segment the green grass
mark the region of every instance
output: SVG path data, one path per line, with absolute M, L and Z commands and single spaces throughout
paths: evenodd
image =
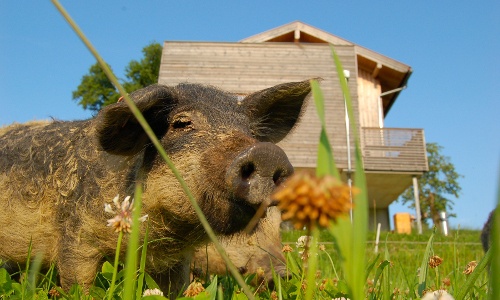
M 414 299 L 418 282 L 417 272 L 426 253 L 427 242 L 433 233 L 429 231 L 421 235 L 413 234 L 409 235 L 384 232 L 379 245 L 379 253 L 374 252 L 375 232 L 368 232 L 366 254 L 367 270 L 363 293 L 370 299 L 383 299 L 384 293 L 396 299 Z M 432 254 L 443 258 L 443 263 L 435 269 L 430 268 L 427 276 L 426 289 L 446 289 L 452 294 L 456 294 L 464 286 L 469 275 L 462 274 L 466 265 L 473 260 L 479 262 L 485 256 L 479 242 L 479 231 L 466 230 L 462 231 L 453 231 L 446 237 L 435 233 L 432 245 Z M 314 281 L 317 287 L 313 292 L 313 299 L 319 299 L 337 296 L 346 296 L 349 291 L 341 265 L 341 255 L 330 233 L 326 230 L 320 230 L 316 243 L 325 246 L 325 251 L 318 251 L 318 260 Z M 76 286 L 64 294 L 54 282 L 54 270 L 38 276 L 36 284 L 32 285 L 33 277 L 28 275 L 31 271 L 26 269 L 19 270 L 19 274 L 13 274 L 18 280 L 12 279 L 5 269 L 0 269 L 0 299 L 14 299 L 34 295 L 45 300 L 51 289 L 57 288 L 66 299 L 87 298 L 83 293 L 81 287 Z M 290 280 L 279 280 L 282 299 L 302 299 L 305 295 L 305 290 L 301 290 L 305 272 L 295 244 L 298 238 L 308 232 L 299 230 L 292 230 L 282 232 L 283 244 L 290 244 L 294 250 L 290 253 L 288 266 L 294 275 Z M 111 276 L 115 269 L 109 261 L 103 267 L 97 278 L 96 285 L 91 290 L 91 295 L 96 298 L 109 297 L 116 299 L 124 299 L 126 286 L 123 282 L 125 275 L 119 271 L 116 287 L 111 288 Z M 229 275 L 218 279 L 215 278 L 205 284 L 207 289 L 212 283 L 221 287 L 218 293 L 224 299 L 247 299 L 235 279 Z M 475 297 L 485 296 L 488 282 L 487 272 L 483 271 L 472 286 Z M 259 299 L 272 299 L 271 291 L 263 289 L 256 293 L 257 288 L 250 287 Z M 153 288 L 154 284 L 150 280 L 146 287 Z M 253 274 L 246 278 L 247 283 L 253 279 Z M 138 292 L 135 298 L 139 299 L 142 292 Z M 474 299 L 470 294 L 464 299 Z M 323 284 L 324 290 L 318 291 Z M 111 289 L 115 292 L 110 296 Z M 202 298 L 201 294 L 197 299 Z
M 412 299 L 417 291 L 417 271 L 426 253 L 427 242 L 433 233 L 429 231 L 421 235 L 413 234 L 409 235 L 386 232 L 381 233 L 381 241 L 379 245 L 379 253 L 374 252 L 375 232 L 369 232 L 365 257 L 368 267 L 373 266 L 365 275 L 367 279 L 363 284 L 364 288 L 363 293 L 370 299 L 383 299 L 383 291 L 397 299 Z M 480 261 L 484 255 L 479 239 L 480 231 L 465 230 L 463 231 L 452 231 L 448 238 L 436 233 L 433 242 L 431 255 L 437 255 L 443 259 L 443 263 L 435 269 L 429 269 L 426 289 L 445 289 L 455 295 L 466 282 L 468 276 L 462 273 L 469 261 Z M 317 275 L 313 280 L 317 286 L 313 294 L 315 299 L 346 295 L 349 291 L 341 265 L 340 254 L 332 236 L 327 230 L 320 230 L 316 243 L 325 245 L 326 251 L 318 251 Z M 34 294 L 43 299 L 55 287 L 54 270 L 39 275 L 34 289 L 29 287 L 34 277 L 25 275 L 31 271 L 26 269 L 19 270 L 19 274 L 14 274 L 20 281 L 12 279 L 5 269 L 0 269 L 0 299 L 22 298 Z M 293 247 L 293 252 L 288 253 L 289 259 L 288 267 L 294 275 L 290 280 L 280 280 L 282 299 L 300 299 L 306 295 L 300 289 L 305 273 L 295 244 L 298 238 L 308 232 L 299 230 L 292 230 L 282 232 L 282 242 Z M 91 295 L 96 298 L 125 299 L 124 272 L 118 272 L 116 287 L 111 288 L 111 276 L 116 270 L 109 261 L 102 267 L 102 271 L 98 274 L 96 284 L 91 290 Z M 224 292 L 217 292 L 225 299 L 247 299 L 236 281 L 230 276 L 219 278 L 217 282 Z M 488 280 L 486 271 L 482 271 L 472 288 L 476 296 L 485 294 Z M 88 297 L 83 294 L 81 287 L 76 286 L 65 295 L 67 299 L 82 299 Z M 256 296 L 263 299 L 271 299 L 271 291 L 262 289 Z M 154 284 L 150 280 L 144 287 L 153 288 Z M 134 291 L 137 300 L 142 293 L 142 287 L 140 292 Z M 205 283 L 206 288 L 217 279 Z M 253 276 L 248 276 L 245 281 L 250 282 Z M 324 291 L 319 291 L 320 285 L 324 285 Z M 121 270 L 123 266 L 121 262 L 117 271 Z M 256 293 L 256 288 L 251 286 L 252 292 Z M 465 299 L 472 299 L 469 294 Z M 110 296 L 111 289 L 115 291 Z
M 425 254 L 427 243 L 432 233 L 430 230 L 421 235 L 415 234 L 398 234 L 382 231 L 377 254 L 374 252 L 375 246 L 375 232 L 369 232 L 367 241 L 366 258 L 369 263 L 373 263 L 377 266 L 384 261 L 384 253 L 386 249 L 389 255 L 390 276 L 393 288 L 391 292 L 396 288 L 400 291 L 408 291 L 412 289 L 407 281 L 417 280 L 417 271 Z M 433 289 L 444 288 L 452 292 L 464 284 L 467 276 L 462 273 L 469 261 L 479 261 L 485 256 L 479 240 L 480 231 L 471 230 L 451 231 L 449 236 L 436 234 L 433 240 L 432 251 L 431 255 L 436 255 L 443 258 L 443 262 L 438 268 L 439 273 L 437 277 L 434 269 L 430 269 L 429 276 L 432 279 L 430 285 Z M 337 268 L 336 269 L 341 278 L 343 274 L 339 267 L 340 263 L 340 254 L 337 250 L 332 236 L 326 231 L 321 231 L 319 243 L 323 243 Z M 294 231 L 283 231 L 283 243 L 289 244 L 293 247 L 300 236 L 305 235 L 306 231 Z M 322 272 L 325 277 L 333 277 L 334 273 L 327 255 L 322 253 L 319 259 L 319 265 L 323 267 Z M 368 279 L 374 279 L 376 271 L 375 266 L 368 275 Z M 479 280 L 479 286 L 486 282 L 486 273 Z M 443 282 L 447 277 L 452 285 L 446 286 Z

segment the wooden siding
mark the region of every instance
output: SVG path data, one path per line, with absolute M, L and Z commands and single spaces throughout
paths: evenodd
M 338 168 L 347 168 L 347 151 L 345 127 L 345 106 L 329 45 L 325 44 L 263 43 L 219 43 L 197 42 L 168 42 L 164 44 L 159 80 L 160 84 L 174 85 L 183 82 L 193 82 L 213 85 L 237 94 L 245 94 L 286 82 L 299 81 L 319 77 L 323 79 L 321 86 L 324 94 L 328 134 L 333 148 Z M 295 167 L 315 167 L 320 127 L 314 102 L 310 99 L 300 124 L 280 145 L 286 152 Z M 336 50 L 345 69 L 350 71 L 352 78 L 357 78 L 356 56 L 354 46 L 336 46 Z M 358 112 L 357 80 L 350 80 L 349 85 L 352 95 L 354 112 Z
M 364 169 L 368 171 L 390 171 L 413 172 L 421 172 L 428 171 L 428 166 L 424 133 L 422 129 L 381 128 L 363 128 L 362 133 L 362 145 L 364 161 Z
M 380 116 L 380 110 L 381 110 L 379 102 L 380 102 L 381 86 L 378 80 L 374 78 L 370 73 L 363 70 L 358 70 L 358 87 L 359 109 L 359 122 L 361 127 L 379 127 L 380 120 L 383 120 L 383 116 Z

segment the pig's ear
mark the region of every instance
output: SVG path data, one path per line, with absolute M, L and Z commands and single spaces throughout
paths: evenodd
M 96 118 L 96 129 L 98 140 L 103 150 L 113 154 L 126 155 L 134 155 L 143 149 L 151 141 L 125 102 L 118 102 L 118 103 L 107 106 L 100 111 Z M 172 89 L 166 86 L 152 85 L 129 94 L 132 100 L 133 100 L 157 136 L 160 137 L 164 135 L 168 127 L 168 122 L 167 117 L 168 113 L 176 102 Z
M 242 103 L 246 110 L 251 120 L 253 133 L 258 140 L 276 143 L 282 140 L 296 124 L 300 117 L 305 107 L 306 99 L 311 90 L 310 81 L 308 81 L 286 83 L 256 92 L 247 96 Z

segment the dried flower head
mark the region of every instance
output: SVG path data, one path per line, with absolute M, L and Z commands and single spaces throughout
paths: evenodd
M 146 289 L 143 294 L 143 296 L 149 296 L 156 295 L 163 296 L 163 292 L 159 289 L 157 288 L 153 288 L 155 289 Z
M 54 297 L 55 298 L 60 296 L 60 295 L 59 291 L 55 288 L 54 287 L 50 289 L 48 293 L 48 294 L 50 297 Z
M 440 265 L 443 261 L 443 259 L 436 255 L 429 257 L 429 263 L 428 263 L 431 268 L 434 268 Z
M 332 279 L 333 284 L 336 286 L 337 286 L 338 282 L 338 278 L 336 277 Z
M 316 177 L 307 172 L 296 172 L 275 191 L 272 196 L 273 200 L 278 201 L 278 207 L 285 212 L 282 216 L 283 220 L 291 220 L 296 229 L 300 229 L 307 225 L 310 228 L 317 226 L 327 227 L 332 219 L 333 222 L 339 217 L 346 214 L 352 208 L 351 201 L 351 194 L 357 194 L 357 188 L 352 188 L 331 176 Z
M 327 279 L 323 279 L 321 282 L 321 283 L 318 287 L 319 290 L 321 291 L 325 290 L 326 286 L 328 282 L 328 280 Z
M 278 293 L 276 291 L 272 291 L 270 295 L 271 300 L 276 300 L 280 299 L 278 297 Z
M 374 284 L 374 279 L 367 279 L 366 285 L 367 284 L 369 286 L 373 286 Z
M 282 251 L 282 252 L 287 253 L 292 252 L 293 250 L 291 246 L 287 244 L 283 246 Z
M 447 287 L 451 286 L 451 282 L 450 278 L 447 277 L 443 279 L 442 282 L 444 286 L 449 286 Z
M 199 294 L 205 290 L 205 289 L 201 283 L 197 281 L 193 281 L 187 288 L 185 292 L 182 294 L 185 295 L 187 297 L 193 297 Z
M 134 207 L 134 200 L 130 201 L 130 196 L 125 197 L 124 201 L 120 205 L 119 200 L 119 194 L 112 200 L 116 208 L 116 212 L 113 208 L 109 203 L 105 203 L 105 211 L 115 215 L 115 217 L 107 220 L 108 224 L 106 225 L 114 228 L 115 232 L 121 232 L 131 233 L 132 218 L 132 214 Z M 139 219 L 142 223 L 146 220 L 148 216 L 146 215 Z
M 302 251 L 299 251 L 300 257 L 302 261 L 307 261 L 309 259 L 310 255 L 310 251 L 306 250 Z
M 324 244 L 320 244 L 318 248 L 320 251 L 326 251 L 326 246 Z
M 476 261 L 472 261 L 468 263 L 464 271 L 463 270 L 463 274 L 469 275 L 470 274 L 473 272 L 477 265 L 477 262 Z

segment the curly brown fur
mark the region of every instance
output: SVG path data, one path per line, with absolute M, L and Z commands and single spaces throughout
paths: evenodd
M 261 219 L 253 232 L 249 233 L 242 232 L 225 238 L 221 241 L 227 254 L 235 266 L 244 274 L 255 274 L 260 267 L 264 272 L 264 279 L 269 282 L 273 279 L 273 270 L 279 276 L 284 277 L 286 273 L 285 258 L 282 251 L 281 236 L 280 232 L 281 214 L 277 207 L 269 207 L 265 218 Z M 209 274 L 223 275 L 227 274 L 228 270 L 227 266 L 213 244 L 210 243 L 195 250 L 194 258 L 192 264 L 192 271 L 202 278 L 205 278 L 207 270 Z
M 118 235 L 105 224 L 112 216 L 104 212 L 104 204 L 109 203 L 117 195 L 132 195 L 137 184 L 143 184 L 143 213 L 149 215 L 150 232 L 147 262 L 148 271 L 162 284 L 162 288 L 174 297 L 188 279 L 189 261 L 195 247 L 206 242 L 207 236 L 177 179 L 158 154 L 125 103 L 121 102 L 106 107 L 93 119 L 69 122 L 34 122 L 30 124 L 17 124 L 0 129 L 0 206 L 0 259 L 16 263 L 26 262 L 30 240 L 32 244 L 32 255 L 42 255 L 44 265 L 57 264 L 63 288 L 68 289 L 74 283 L 81 283 L 86 289 L 91 285 L 100 263 L 106 258 L 114 255 Z M 183 177 L 215 231 L 220 234 L 231 234 L 243 229 L 255 213 L 257 205 L 268 203 L 272 186 L 291 173 L 291 167 L 279 148 L 262 142 L 279 138 L 263 138 L 252 134 L 258 120 L 270 112 L 255 108 L 261 106 L 282 109 L 288 117 L 286 123 L 281 120 L 283 113 L 274 116 L 274 122 L 268 118 L 267 125 L 274 124 L 281 137 L 295 125 L 309 90 L 304 83 L 284 85 L 274 99 L 272 90 L 263 93 L 265 97 L 255 94 L 242 103 L 238 103 L 236 96 L 211 87 L 193 84 L 183 84 L 173 87 L 154 85 L 130 94 Z M 255 163 L 255 172 L 243 178 L 238 168 L 247 163 Z M 284 95 L 286 89 L 290 89 L 294 105 L 290 105 Z M 297 85 L 303 102 L 297 103 Z M 265 170 L 266 176 L 258 171 Z

